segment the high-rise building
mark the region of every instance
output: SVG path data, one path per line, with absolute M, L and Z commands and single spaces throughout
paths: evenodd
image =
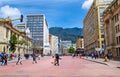
M 49 44 L 49 31 L 48 26 L 45 16 L 46 15 L 40 14 L 36 15 L 27 15 L 27 20 L 26 24 L 28 28 L 29 28 L 32 36 L 33 42 L 32 41 L 33 46 L 35 46 L 43 48 L 43 53 L 45 54 L 49 54 L 50 53 Z
M 114 0 L 109 7 L 107 7 L 103 14 L 104 27 L 105 35 L 106 49 L 107 53 L 109 54 L 113 54 L 113 56 L 117 58 L 118 56 L 120 60 L 120 0 Z
M 84 37 L 85 51 L 91 52 L 95 52 L 96 50 L 94 49 L 99 48 L 101 52 L 103 49 L 104 51 L 104 45 L 105 47 L 104 42 L 104 35 L 103 20 L 102 18 L 103 12 L 113 0 L 94 0 L 86 16 L 84 20 L 84 27 L 83 29 Z

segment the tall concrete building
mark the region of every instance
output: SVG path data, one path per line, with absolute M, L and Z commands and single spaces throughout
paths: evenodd
M 115 57 L 119 57 L 120 60 L 120 0 L 114 0 L 109 7 L 107 7 L 103 14 L 104 28 L 105 34 L 106 48 L 107 53 L 110 54 L 112 53 Z
M 84 37 L 85 51 L 91 52 L 95 52 L 96 50 L 94 49 L 99 48 L 101 52 L 103 49 L 104 51 L 104 45 L 105 47 L 104 42 L 104 35 L 103 20 L 102 18 L 103 12 L 111 2 L 112 1 L 114 0 L 94 0 L 86 16 L 84 20 L 84 27 L 83 29 Z
M 50 53 L 49 40 L 49 33 L 48 24 L 46 20 L 45 15 L 39 14 L 37 15 L 27 15 L 27 20 L 26 24 L 27 26 L 30 30 L 32 36 L 33 42 L 32 41 L 33 46 L 37 46 L 43 48 L 43 53 L 45 54 L 49 54 Z

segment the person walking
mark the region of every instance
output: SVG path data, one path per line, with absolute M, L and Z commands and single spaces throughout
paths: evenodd
M 21 62 L 22 59 L 19 53 L 18 55 L 18 59 L 16 63 L 17 66 L 19 62 L 22 66 L 22 60 Z
M 59 60 L 60 58 L 58 54 L 55 54 L 54 63 L 54 65 L 58 65 L 59 67 Z
M 32 54 L 33 60 L 32 64 L 33 62 L 33 64 L 36 63 L 37 63 L 36 58 L 36 57 L 35 53 Z
M 5 60 L 4 65 L 7 65 L 7 60 L 8 56 L 5 52 L 4 55 L 4 62 Z

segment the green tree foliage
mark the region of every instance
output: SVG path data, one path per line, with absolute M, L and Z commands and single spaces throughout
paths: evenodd
M 16 35 L 14 34 L 12 35 L 11 36 L 9 41 L 10 45 L 10 46 L 9 50 L 14 53 L 16 49 L 17 39 Z
M 71 45 L 68 51 L 70 53 L 74 53 L 75 52 L 75 48 L 72 46 Z
M 23 45 L 23 44 L 28 46 L 29 45 L 28 41 L 24 40 L 26 39 L 20 39 L 22 40 L 17 40 L 17 44 Z
M 41 50 L 44 49 L 39 46 L 32 46 L 32 49 L 37 50 Z

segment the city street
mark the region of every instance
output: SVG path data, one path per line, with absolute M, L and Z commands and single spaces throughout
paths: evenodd
M 51 57 L 45 57 L 40 60 L 38 60 L 38 63 L 34 64 L 32 64 L 32 60 L 23 61 L 23 65 L 15 65 L 15 63 L 13 62 L 9 63 L 8 66 L 0 66 L 0 77 L 120 77 L 120 69 L 107 66 L 107 65 L 97 63 L 90 61 L 86 61 L 88 60 L 81 59 L 77 57 L 72 58 L 71 56 L 66 56 L 62 57 L 62 60 L 60 60 L 60 66 L 55 66 L 50 62 L 53 62 L 53 58 Z

